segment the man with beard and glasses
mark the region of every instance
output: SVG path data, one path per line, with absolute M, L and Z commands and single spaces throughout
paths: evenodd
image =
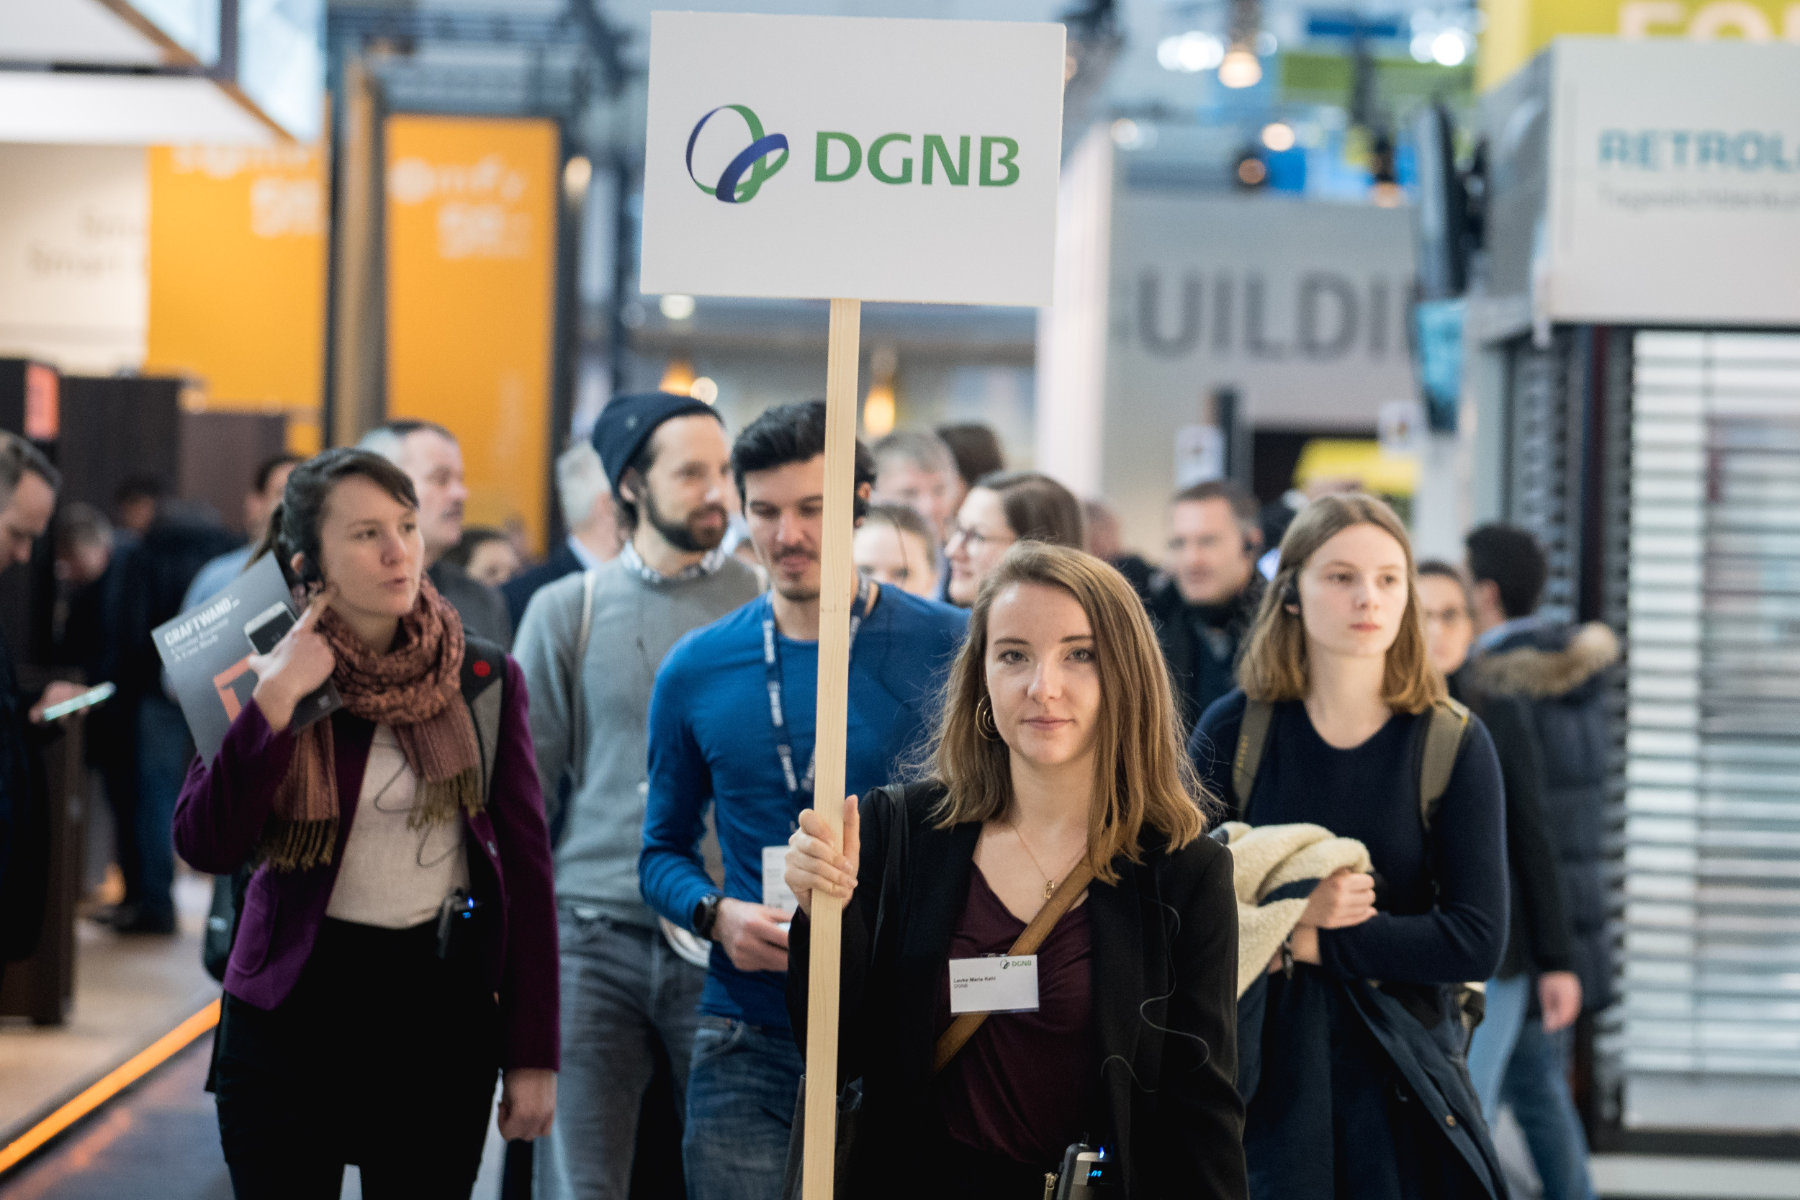
M 803 809 L 811 808 L 821 588 L 838 588 L 852 603 L 845 785 L 857 795 L 897 777 L 902 763 L 922 745 L 935 694 L 967 628 L 965 613 L 853 575 L 822 580 L 820 559 L 825 507 L 825 404 L 819 401 L 771 408 L 741 433 L 731 460 L 752 541 L 775 590 L 677 643 L 658 673 L 649 713 L 649 793 L 640 870 L 644 895 L 658 913 L 714 942 L 688 1082 L 683 1161 L 690 1200 L 768 1200 L 780 1192 L 801 1061 L 786 1011 L 787 926 L 795 904 L 781 881 L 787 842 Z M 726 870 L 722 890 L 705 871 L 699 844 L 710 805 Z M 869 453 L 856 447 L 856 516 L 862 518 L 873 472 Z
M 714 410 L 688 397 L 655 393 L 617 397 L 596 421 L 591 438 L 609 478 L 618 511 L 634 530 L 618 556 L 587 572 L 572 574 L 542 587 L 525 607 L 515 649 L 532 698 L 530 720 L 556 851 L 564 1047 L 557 1122 L 535 1150 L 534 1191 L 539 1198 L 624 1198 L 630 1189 L 642 1107 L 660 1060 L 666 1058 L 678 1109 L 684 1092 L 704 971 L 676 955 L 641 896 L 637 868 L 645 806 L 646 722 L 656 670 L 676 639 L 753 599 L 760 588 L 753 569 L 720 551 L 732 483 L 729 445 Z M 666 1179 L 678 1175 L 678 1162 L 639 1164 L 642 1177 Z

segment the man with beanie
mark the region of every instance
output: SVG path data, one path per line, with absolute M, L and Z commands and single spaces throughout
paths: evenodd
M 530 721 L 556 852 L 565 1044 L 556 1127 L 535 1145 L 534 1189 L 537 1197 L 625 1200 L 630 1190 L 640 1111 L 660 1058 L 673 1074 L 677 1110 L 682 1104 L 705 972 L 675 953 L 639 892 L 638 861 L 646 797 L 646 724 L 653 682 L 665 654 L 681 636 L 747 603 L 760 591 L 753 569 L 722 552 L 732 480 L 729 445 L 715 411 L 685 396 L 651 393 L 616 397 L 601 413 L 591 435 L 617 506 L 634 531 L 616 558 L 543 586 L 526 605 L 514 649 L 532 696 Z M 650 1164 L 646 1178 L 672 1178 L 679 1163 Z

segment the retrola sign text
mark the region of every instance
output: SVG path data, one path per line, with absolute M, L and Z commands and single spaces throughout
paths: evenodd
M 1061 26 L 1021 23 L 654 13 L 652 22 L 641 290 L 646 292 L 1039 305 L 1049 304 L 1060 149 L 1065 34 Z

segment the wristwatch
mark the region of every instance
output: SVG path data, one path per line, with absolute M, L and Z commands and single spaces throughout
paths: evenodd
M 702 938 L 711 940 L 718 914 L 718 910 L 723 897 L 716 893 L 705 896 L 695 904 L 690 921 L 694 933 Z

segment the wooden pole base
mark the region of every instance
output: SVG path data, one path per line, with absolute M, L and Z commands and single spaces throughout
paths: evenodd
M 849 654 L 848 621 L 852 601 L 854 472 L 860 349 L 860 300 L 831 300 L 828 351 L 827 424 L 818 665 L 814 808 L 834 831 L 841 833 L 844 795 Z M 837 898 L 815 893 L 812 901 L 802 1180 L 803 1200 L 832 1200 L 834 1185 L 842 904 Z

